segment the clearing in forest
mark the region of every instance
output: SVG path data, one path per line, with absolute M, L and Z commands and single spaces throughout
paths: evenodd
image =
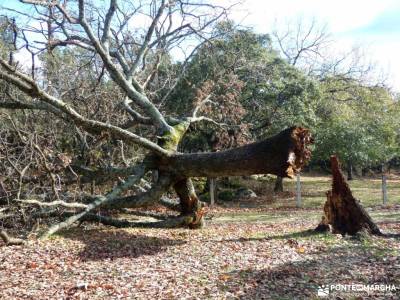
M 316 234 L 309 231 L 317 224 L 321 216 L 322 198 L 319 207 L 315 207 L 315 202 L 309 207 L 298 209 L 292 207 L 278 208 L 278 203 L 261 205 L 256 208 L 235 207 L 234 202 L 228 207 L 217 206 L 209 215 L 206 228 L 198 230 L 182 229 L 116 229 L 100 225 L 83 225 L 61 233 L 46 241 L 33 241 L 23 246 L 2 247 L 0 258 L 0 279 L 2 299 L 208 299 L 293 299 L 297 298 L 318 299 L 318 288 L 324 285 L 335 285 L 380 284 L 397 286 L 397 291 L 388 292 L 372 291 L 368 292 L 331 291 L 329 296 L 337 296 L 347 299 L 360 296 L 364 299 L 398 299 L 400 283 L 400 209 L 396 203 L 387 208 L 368 205 L 367 209 L 382 231 L 394 235 L 387 237 L 381 237 L 358 235 L 352 238 L 328 233 Z M 306 196 L 308 184 L 319 186 L 308 179 L 304 184 Z M 353 182 L 354 187 L 361 183 Z M 304 203 L 307 207 L 307 196 Z

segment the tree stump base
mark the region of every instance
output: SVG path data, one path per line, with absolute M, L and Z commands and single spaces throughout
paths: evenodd
M 382 235 L 379 229 L 357 199 L 353 197 L 351 190 L 340 169 L 339 161 L 336 156 L 331 156 L 332 182 L 332 190 L 327 192 L 327 200 L 324 206 L 324 215 L 320 223 L 315 230 L 319 232 L 326 231 L 330 229 L 332 233 L 336 233 L 353 235 L 364 229 L 371 234 L 378 235 Z

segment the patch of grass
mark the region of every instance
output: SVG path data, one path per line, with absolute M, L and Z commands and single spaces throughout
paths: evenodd
M 400 222 L 400 212 L 385 212 L 379 211 L 377 212 L 374 211 L 370 212 L 371 217 L 375 220 L 373 221 L 381 222 L 396 221 Z
M 393 248 L 389 246 L 387 240 L 381 237 L 373 236 L 363 232 L 361 232 L 355 236 L 346 238 L 347 242 L 347 246 L 355 251 L 359 252 L 360 251 L 364 252 L 366 256 L 372 257 L 376 258 L 381 259 L 392 256 L 399 256 L 398 250 Z
M 253 239 L 255 240 L 268 238 L 268 233 L 264 232 L 251 232 L 253 233 L 249 234 L 247 238 L 249 239 Z
M 304 175 L 301 177 L 302 193 L 302 201 L 303 207 L 313 208 L 322 207 L 326 200 L 325 192 L 331 189 L 331 180 L 330 176 L 312 176 Z M 381 181 L 378 179 L 368 179 L 365 178 L 361 179 L 355 179 L 349 182 L 351 188 L 354 196 L 366 207 L 376 206 L 382 204 L 382 198 Z M 387 186 L 389 205 L 400 205 L 400 180 L 388 180 Z M 289 191 L 295 192 L 296 184 L 295 180 L 284 180 L 284 188 Z M 294 199 L 292 200 L 293 206 L 295 205 Z
M 299 211 L 282 211 L 260 212 L 245 212 L 227 213 L 217 217 L 213 219 L 213 222 L 246 222 L 277 223 L 283 223 L 292 221 L 296 220 L 300 218 L 307 218 L 307 220 L 319 220 L 323 212 L 315 211 Z
M 286 234 L 280 235 L 275 235 L 270 237 L 270 239 L 278 239 L 276 240 L 285 239 L 297 239 L 295 240 L 302 239 L 308 239 L 315 238 L 319 239 L 320 236 L 324 237 L 328 235 L 329 234 L 315 232 L 314 230 L 310 229 L 309 230 L 294 232 Z

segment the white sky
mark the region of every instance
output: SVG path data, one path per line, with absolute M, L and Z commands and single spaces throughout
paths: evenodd
M 369 60 L 376 63 L 377 67 L 381 69 L 388 74 L 387 84 L 400 92 L 400 0 L 299 0 L 276 0 L 272 1 L 252 0 L 244 0 L 243 4 L 236 7 L 233 15 L 235 20 L 245 25 L 254 27 L 257 32 L 264 33 L 270 33 L 276 23 L 282 24 L 302 18 L 310 20 L 314 17 L 320 24 L 327 24 L 328 29 L 331 33 L 338 51 L 350 50 L 353 45 L 360 45 L 364 48 Z
M 369 60 L 376 63 L 377 67 L 387 74 L 387 84 L 400 93 L 400 0 L 279 0 L 243 0 L 242 4 L 236 6 L 231 16 L 235 21 L 244 25 L 253 27 L 258 33 L 270 33 L 273 29 L 275 24 L 286 24 L 297 20 L 301 18 L 310 20 L 314 18 L 321 24 L 326 24 L 335 42 L 332 51 L 345 52 L 351 49 L 355 45 L 360 45 L 364 48 Z M 14 0 L 0 0 L 0 5 L 13 6 L 19 3 Z M 236 2 L 239 0 L 213 0 L 218 4 L 225 5 Z

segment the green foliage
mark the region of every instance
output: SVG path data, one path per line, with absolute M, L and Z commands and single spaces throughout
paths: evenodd
M 256 80 L 248 84 L 245 96 L 246 102 L 246 107 L 249 112 L 249 122 L 253 123 L 255 128 L 259 128 L 259 134 L 264 135 L 270 135 L 278 132 L 284 128 L 295 125 L 301 125 L 313 129 L 317 123 L 316 106 L 320 97 L 317 83 L 303 74 L 298 70 L 279 59 L 275 59 L 273 63 L 257 70 L 251 70 L 258 72 L 259 76 Z
M 354 86 L 354 83 L 349 83 L 349 87 L 346 91 L 333 94 L 328 92 L 333 87 L 325 88 L 324 96 L 319 103 L 318 112 L 321 116 L 316 131 L 316 144 L 314 154 L 315 160 L 327 160 L 331 154 L 338 154 L 342 161 L 350 162 L 355 165 L 374 165 L 383 163 L 388 161 L 399 153 L 398 139 L 399 135 L 398 128 L 399 111 L 396 109 L 398 105 L 393 99 L 386 89 L 366 87 L 360 85 Z M 353 90 L 350 96 L 348 92 L 349 89 Z
M 167 104 L 172 114 L 190 114 L 194 107 L 209 95 L 214 104 L 206 105 L 198 112 L 219 122 L 240 126 L 239 134 L 234 133 L 229 137 L 225 131 L 208 124 L 197 125 L 184 140 L 184 148 L 193 151 L 226 148 L 274 134 L 289 126 L 300 125 L 310 128 L 314 133 L 316 140 L 313 158 L 315 162 L 329 159 L 330 155 L 337 154 L 342 161 L 361 166 L 379 164 L 387 161 L 399 154 L 399 106 L 387 89 L 379 87 L 365 85 L 362 81 L 339 75 L 327 74 L 322 78 L 315 78 L 304 73 L 281 58 L 278 52 L 273 49 L 269 35 L 257 34 L 250 30 L 237 30 L 232 22 L 223 22 L 216 29 L 221 37 L 199 49 L 191 61 L 186 74 Z M 241 134 L 247 138 L 241 140 L 236 137 Z M 237 144 L 230 142 L 233 136 Z
M 232 190 L 225 190 L 218 193 L 218 199 L 222 201 L 232 201 L 235 197 L 235 192 Z
M 217 129 L 211 125 L 198 126 L 190 140 L 191 145 L 204 145 L 204 140 L 208 139 L 209 146 L 200 148 L 216 149 L 233 147 L 264 136 L 273 134 L 285 128 L 296 124 L 314 128 L 317 122 L 316 109 L 316 104 L 319 97 L 319 88 L 317 83 L 279 57 L 278 52 L 273 49 L 269 35 L 257 34 L 250 30 L 239 30 L 234 28 L 232 23 L 227 22 L 222 24 L 216 29 L 220 34 L 221 38 L 215 40 L 210 44 L 204 45 L 192 59 L 189 66 L 185 77 L 167 103 L 169 110 L 174 114 L 190 114 L 194 107 L 209 95 L 214 104 L 204 105 L 200 111 L 201 114 L 208 116 L 219 122 L 231 125 L 236 129 Z

